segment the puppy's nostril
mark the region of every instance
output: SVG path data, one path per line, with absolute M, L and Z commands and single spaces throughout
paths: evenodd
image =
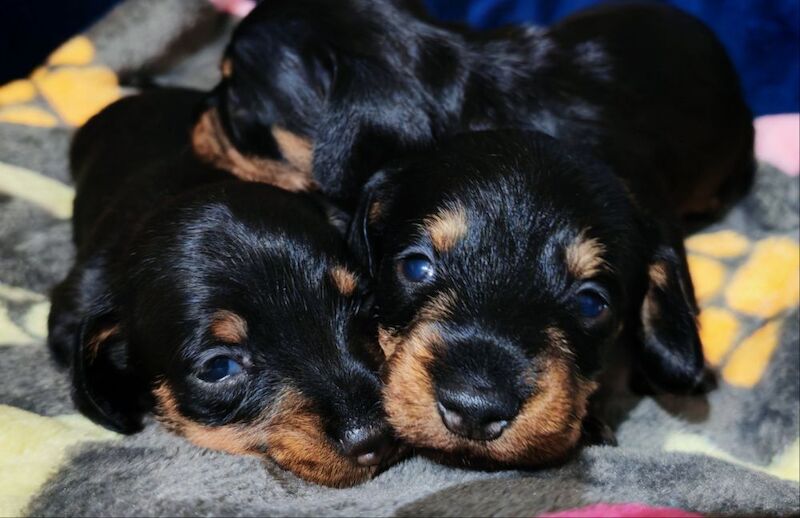
M 438 406 L 443 422 L 450 431 L 463 429 L 464 424 L 464 420 L 461 414 L 460 414 L 455 410 L 446 407 L 439 401 Z
M 440 391 L 437 404 L 439 412 L 445 427 L 453 433 L 473 440 L 490 441 L 498 438 L 508 426 L 511 420 L 516 416 L 519 406 L 516 401 L 505 401 L 500 398 L 476 394 L 471 391 Z
M 508 420 L 497 420 L 484 425 L 484 433 L 486 437 L 486 440 L 491 440 L 499 437 L 508 425 Z
M 344 455 L 353 459 L 360 465 L 365 466 L 371 466 L 378 465 L 387 455 L 392 450 L 393 440 L 387 429 L 380 427 L 359 427 L 350 429 L 345 432 L 340 440 L 341 449 Z

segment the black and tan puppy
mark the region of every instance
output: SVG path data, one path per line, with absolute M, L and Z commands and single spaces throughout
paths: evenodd
M 720 43 L 703 23 L 673 8 L 657 4 L 614 4 L 580 12 L 547 29 L 517 27 L 489 33 L 476 33 L 437 26 L 403 8 L 403 2 L 372 0 L 272 0 L 262 3 L 237 27 L 222 64 L 223 79 L 209 100 L 210 108 L 195 131 L 194 145 L 202 155 L 243 177 L 303 187 L 317 181 L 325 193 L 350 208 L 366 178 L 390 160 L 461 131 L 504 128 L 534 129 L 586 150 L 629 177 L 645 169 L 663 194 L 684 215 L 715 215 L 748 187 L 753 174 L 751 114 L 744 102 L 737 75 Z M 305 173 L 288 175 L 276 163 Z
M 449 460 L 490 467 L 539 465 L 565 457 L 579 441 L 587 406 L 609 354 L 620 351 L 629 357 L 633 368 L 659 390 L 690 393 L 703 380 L 704 362 L 695 320 L 697 310 L 682 243 L 671 207 L 665 207 L 643 173 L 642 178 L 619 177 L 593 159 L 587 161 L 544 134 L 509 131 L 463 134 L 405 165 L 379 172 L 367 185 L 352 231 L 352 244 L 366 256 L 376 283 L 376 303 L 380 321 L 380 343 L 388 358 L 384 374 L 384 406 L 396 434 L 418 448 L 444 453 Z
M 200 94 L 186 91 L 161 91 L 125 99 L 104 110 L 77 133 L 70 158 L 77 185 L 74 224 L 78 256 L 70 275 L 54 290 L 48 344 L 60 363 L 71 365 L 75 405 L 93 420 L 121 433 L 139 430 L 144 412 L 152 411 L 171 430 L 204 447 L 269 458 L 306 479 L 331 486 L 346 486 L 365 480 L 387 463 L 393 446 L 380 401 L 381 385 L 376 372 L 383 355 L 372 345 L 368 314 L 360 309 L 359 280 L 352 267 L 342 232 L 336 229 L 325 206 L 309 195 L 291 193 L 266 185 L 247 184 L 195 160 L 188 140 Z

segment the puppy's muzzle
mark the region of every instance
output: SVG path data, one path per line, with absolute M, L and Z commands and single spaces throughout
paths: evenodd
M 486 391 L 477 390 L 474 386 L 467 385 L 452 389 L 444 389 L 440 387 L 437 391 L 437 407 L 442 420 L 447 429 L 457 435 L 470 439 L 480 441 L 490 441 L 499 437 L 518 413 L 520 405 L 516 398 L 510 396 L 494 390 Z
M 470 341 L 451 344 L 434 374 L 436 401 L 439 414 L 444 425 L 451 432 L 459 436 L 478 441 L 490 441 L 498 438 L 519 413 L 524 399 L 523 392 L 516 381 L 519 377 L 518 370 L 514 367 L 516 362 L 500 347 L 480 341 Z
M 343 455 L 351 459 L 361 466 L 376 466 L 389 457 L 395 449 L 395 442 L 387 426 L 373 426 L 371 427 L 356 427 L 345 430 L 338 439 L 339 446 Z

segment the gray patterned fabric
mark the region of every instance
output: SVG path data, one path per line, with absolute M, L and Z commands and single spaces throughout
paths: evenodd
M 798 181 L 768 166 L 761 166 L 754 192 L 719 223 L 688 241 L 693 273 L 704 309 L 703 334 L 710 356 L 721 371 L 720 387 L 706 398 L 641 398 L 626 393 L 616 400 L 610 417 L 618 426 L 619 447 L 590 447 L 561 467 L 530 471 L 480 472 L 440 466 L 425 458 L 410 458 L 361 486 L 335 490 L 309 484 L 268 463 L 200 449 L 150 423 L 141 434 L 123 438 L 100 430 L 74 415 L 65 374 L 53 368 L 43 343 L 48 290 L 66 274 L 73 256 L 68 213 L 61 209 L 70 195 L 66 153 L 73 129 L 62 122 L 50 128 L 0 122 L 0 515 L 312 515 L 484 515 L 527 516 L 599 503 L 638 503 L 712 514 L 800 514 L 799 464 L 800 450 L 800 365 L 797 296 Z M 93 60 L 112 69 L 123 80 L 147 72 L 165 84 L 206 88 L 216 81 L 216 64 L 231 23 L 200 0 L 129 0 L 86 33 L 96 50 Z M 764 290 L 763 297 L 752 297 L 752 290 Z

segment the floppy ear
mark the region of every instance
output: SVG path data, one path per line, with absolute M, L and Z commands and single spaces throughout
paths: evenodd
M 74 349 L 72 377 L 74 403 L 81 412 L 94 421 L 114 431 L 127 434 L 139 431 L 142 427 L 143 406 L 141 402 L 142 386 L 130 367 L 127 346 L 120 323 L 109 314 L 90 316 L 83 319 L 78 336 L 79 342 Z
M 640 311 L 641 323 L 638 340 L 638 370 L 656 390 L 679 394 L 693 392 L 704 379 L 704 359 L 696 321 L 698 311 L 686 260 L 682 246 L 673 247 L 662 244 L 658 246 L 649 263 L 647 277 L 648 285 Z
M 389 174 L 386 170 L 375 173 L 363 187 L 356 211 L 349 228 L 348 241 L 351 249 L 372 278 L 376 275 L 379 264 L 375 263 L 380 259 L 381 238 L 382 230 L 384 224 L 384 217 L 388 208 L 389 199 L 388 192 L 388 178 Z

